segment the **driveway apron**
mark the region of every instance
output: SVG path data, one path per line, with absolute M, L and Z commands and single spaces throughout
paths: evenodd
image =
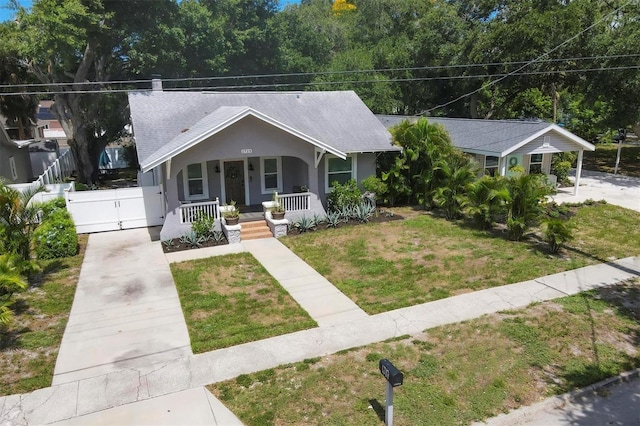
M 101 233 L 90 235 L 73 304 L 56 363 L 53 381 L 54 385 L 97 376 L 124 369 L 148 367 L 192 355 L 187 328 L 173 279 L 159 242 L 150 240 L 153 230 L 143 229 Z

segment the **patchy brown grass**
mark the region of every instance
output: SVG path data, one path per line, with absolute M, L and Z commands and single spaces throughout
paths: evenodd
M 5 395 L 28 392 L 51 385 L 56 359 L 73 300 L 88 239 L 88 235 L 79 235 L 80 253 L 73 257 L 41 262 L 44 271 L 30 279 L 28 291 L 16 295 L 14 307 L 15 319 L 13 323 L 1 331 L 0 344 L 0 394 Z
M 618 144 L 598 144 L 595 151 L 586 151 L 584 154 L 583 165 L 584 169 L 609 173 L 613 173 L 615 168 L 615 162 L 618 148 Z M 640 145 L 623 144 L 621 152 L 621 157 L 618 172 L 623 175 L 630 176 L 640 177 Z
M 426 212 L 407 208 L 398 211 L 406 220 L 376 223 L 313 232 L 282 238 L 284 243 L 367 312 L 373 314 L 477 290 L 524 281 L 559 272 L 609 260 L 640 254 L 640 214 L 610 205 L 594 205 L 574 209 L 575 238 L 558 256 L 550 256 L 547 247 L 534 232 L 521 242 L 508 241 L 502 230 L 480 231 L 462 222 L 451 222 Z
M 616 286 L 534 305 L 525 309 L 508 311 L 457 324 L 435 328 L 416 336 L 400 338 L 260 372 L 208 386 L 247 425 L 273 424 L 277 425 L 364 424 L 380 424 L 383 413 L 385 383 L 378 370 L 378 360 L 388 357 L 405 375 L 404 385 L 396 389 L 394 421 L 399 425 L 423 425 L 464 424 L 485 419 L 521 406 L 533 404 L 543 398 L 587 385 L 640 366 L 640 323 L 636 320 L 640 312 L 640 279 Z

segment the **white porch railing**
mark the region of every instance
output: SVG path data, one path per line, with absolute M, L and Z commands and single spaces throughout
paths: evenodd
M 70 149 L 65 152 L 38 177 L 34 182 L 38 182 L 43 185 L 53 184 L 62 182 L 63 180 L 71 175 L 75 168 L 74 160 Z
M 220 220 L 220 209 L 219 200 L 217 197 L 215 201 L 182 204 L 179 208 L 180 214 L 180 223 L 191 223 L 196 220 L 199 214 L 202 213 L 217 220 Z
M 277 195 L 279 203 L 284 207 L 285 211 L 302 211 L 310 209 L 311 193 L 306 192 L 304 193 L 280 194 Z

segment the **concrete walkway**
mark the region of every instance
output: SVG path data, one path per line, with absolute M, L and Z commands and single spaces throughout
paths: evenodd
M 69 320 L 63 337 L 56 364 L 53 381 L 55 385 L 93 377 L 125 369 L 146 367 L 192 355 L 189 336 L 173 278 L 159 243 L 153 242 L 150 234 L 154 229 L 135 229 L 126 231 L 99 233 L 90 235 Z
M 202 387 L 206 384 L 213 383 L 285 364 L 325 355 L 407 334 L 416 334 L 432 327 L 462 321 L 502 310 L 524 307 L 533 302 L 548 300 L 640 276 L 640 256 L 605 264 L 600 264 L 502 287 L 498 287 L 362 318 L 355 319 L 197 355 L 184 351 L 180 357 L 170 356 L 160 360 L 156 350 L 144 352 L 144 347 L 137 347 L 142 356 L 99 363 L 85 362 L 78 355 L 77 362 L 89 367 L 57 373 L 72 381 L 59 380 L 54 386 L 22 395 L 13 395 L 0 398 L 0 425 L 45 424 L 60 422 L 69 424 L 145 424 L 143 418 L 154 424 L 240 424 L 239 420 Z M 104 295 L 104 288 L 131 283 L 127 277 L 136 277 L 144 282 L 158 280 L 160 288 L 165 286 L 162 278 L 168 269 L 158 242 L 143 241 L 127 247 L 135 234 L 144 241 L 142 231 L 122 231 L 115 233 L 90 235 L 87 271 L 105 275 L 98 285 L 82 271 L 81 281 L 88 280 L 90 290 L 79 290 L 71 312 L 93 322 L 101 309 L 89 295 L 95 293 Z M 107 264 L 97 261 L 107 255 L 120 258 L 119 268 L 128 269 L 130 275 L 111 277 L 108 269 L 96 268 Z M 81 345 L 78 333 L 85 332 L 79 321 L 72 317 L 72 345 Z M 136 329 L 139 323 L 133 315 L 120 323 Z M 128 298 L 128 302 L 134 312 L 142 313 L 146 310 L 136 310 L 135 298 Z M 109 360 L 114 356 L 109 344 L 99 344 L 112 354 L 102 357 Z M 167 348 L 184 349 L 177 338 Z M 152 338 L 141 333 L 138 337 L 150 343 L 161 337 Z M 86 299 L 92 308 L 75 309 Z M 123 294 L 110 289 L 106 294 L 122 298 Z M 94 244 L 94 240 L 111 245 L 111 253 L 100 244 Z M 135 255 L 139 250 L 151 252 L 140 258 Z M 142 327 L 151 336 L 154 332 L 153 327 Z M 103 339 L 110 341 L 113 332 L 106 332 Z M 86 323 L 88 329 L 103 330 Z M 160 352 L 176 355 L 173 349 Z M 126 242 L 122 248 L 115 250 L 122 241 Z M 117 338 L 110 345 L 118 347 Z M 109 320 L 104 327 L 111 330 Z

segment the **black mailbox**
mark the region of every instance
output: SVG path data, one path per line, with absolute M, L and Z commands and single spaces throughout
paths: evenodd
M 398 370 L 388 359 L 381 359 L 379 362 L 379 368 L 381 373 L 391 385 L 391 386 L 395 387 L 399 386 L 403 384 L 403 373 Z

